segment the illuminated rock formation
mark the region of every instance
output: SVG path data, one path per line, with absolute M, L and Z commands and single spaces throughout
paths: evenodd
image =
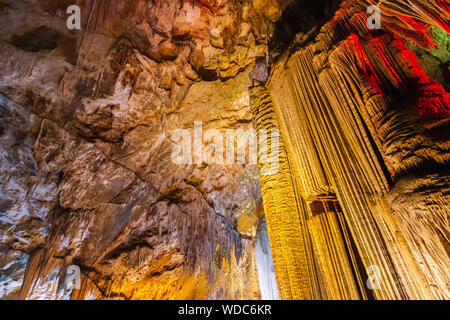
M 202 121 L 206 128 L 249 128 L 251 124 L 248 72 L 261 39 L 250 32 L 249 4 L 221 1 L 69 1 L 26 2 L 1 1 L 0 100 L 1 137 L 0 264 L 0 296 L 20 299 L 65 299 L 69 298 L 124 299 L 260 299 L 255 250 L 256 232 L 262 215 L 259 185 L 256 165 L 175 165 L 171 159 L 173 144 L 171 134 L 175 129 L 192 128 L 194 121 Z M 67 291 L 64 282 L 68 265 L 79 265 L 82 275 L 81 291 Z M 81 7 L 81 30 L 68 30 L 66 26 L 66 7 L 74 2 Z
M 393 17 L 387 21 L 387 31 L 370 31 L 366 26 L 367 16 L 364 5 L 354 5 L 350 0 L 312 37 L 293 42 L 275 65 L 266 90 L 260 87 L 253 90 L 257 125 L 279 126 L 284 146 L 280 153 L 280 177 L 274 178 L 261 176 L 262 191 L 281 297 L 300 299 L 311 298 L 346 299 L 369 298 L 386 299 L 449 299 L 448 271 L 450 262 L 448 254 L 449 217 L 448 174 L 448 139 L 450 100 L 442 85 L 429 78 L 419 65 L 413 53 L 407 49 L 400 37 L 405 34 L 405 28 L 431 24 L 448 29 L 448 3 L 415 2 L 416 6 L 397 7 L 396 1 L 386 1 L 381 7 L 389 12 L 402 13 L 400 26 Z M 380 289 L 367 291 L 366 282 L 369 270 L 380 270 Z M 410 32 L 411 39 L 421 46 L 431 42 L 429 30 L 422 27 L 415 36 Z M 436 19 L 436 10 L 442 11 Z
M 448 173 L 450 128 L 449 31 L 450 8 L 448 0 L 342 0 L 65 0 L 25 1 L 0 0 L 0 299 L 449 299 L 450 178 Z M 258 129 L 260 142 L 268 142 L 267 151 L 259 145 L 259 164 L 243 164 L 174 163 L 171 157 L 175 142 L 170 138 L 178 129 L 191 129 L 201 121 L 204 130 Z M 68 30 L 66 7 L 76 4 L 81 8 L 81 30 Z M 368 6 L 379 5 L 382 30 L 368 30 Z M 81 268 L 80 288 L 67 288 L 65 281 L 69 266 Z

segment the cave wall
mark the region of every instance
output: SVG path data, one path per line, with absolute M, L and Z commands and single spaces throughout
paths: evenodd
M 329 22 L 325 23 L 320 30 L 313 29 L 298 33 L 288 47 L 278 52 L 280 46 L 273 45 L 272 55 L 277 59 L 267 85 L 252 89 L 252 100 L 257 126 L 280 128 L 283 145 L 280 158 L 280 178 L 261 177 L 262 191 L 281 299 L 448 299 L 449 235 L 448 220 L 449 207 L 448 186 L 448 140 L 450 103 L 445 80 L 440 83 L 433 79 L 424 71 L 411 48 L 438 48 L 436 34 L 448 31 L 449 6 L 444 2 L 408 1 L 403 4 L 388 0 L 380 5 L 384 17 L 382 30 L 369 30 L 366 23 L 369 16 L 366 12 L 367 5 L 376 3 L 344 1 Z M 367 281 L 374 266 L 379 270 L 380 289 L 367 291 Z M 424 67 L 431 72 L 433 64 L 439 68 L 443 65 L 436 61 Z
M 193 128 L 194 121 L 202 121 L 205 128 L 251 128 L 248 71 L 257 55 L 264 55 L 267 50 L 267 29 L 264 22 L 278 18 L 280 11 L 278 2 L 246 1 L 34 1 L 0 1 L 0 86 L 1 214 L 0 294 L 2 298 L 46 299 L 151 299 L 260 298 L 255 252 L 256 230 L 263 213 L 256 165 L 175 165 L 171 159 L 173 130 Z M 80 290 L 65 290 L 64 280 L 68 266 L 74 264 L 82 269 L 82 285 Z M 81 30 L 68 30 L 66 8 L 74 3 L 81 8 Z

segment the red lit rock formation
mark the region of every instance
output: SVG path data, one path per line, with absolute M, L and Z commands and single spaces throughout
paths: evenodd
M 450 104 L 448 66 L 450 5 L 447 0 L 318 1 L 294 0 L 67 0 L 23 1 L 1 0 L 0 13 L 0 299 L 267 299 L 448 299 L 449 237 L 449 118 Z M 199 120 L 206 129 L 281 129 L 280 170 L 275 176 L 259 176 L 256 164 L 175 164 L 171 159 L 174 143 L 170 137 L 176 129 L 192 129 Z M 68 291 L 64 283 L 68 265 L 78 265 L 82 272 L 80 289 Z M 371 5 L 380 5 L 382 30 L 368 30 L 366 8 Z M 81 30 L 68 30 L 66 7 L 75 4 L 81 8 Z M 367 289 L 368 266 L 380 266 L 383 289 Z M 259 76 L 249 75 L 256 61 L 261 61 Z M 272 245 L 274 267 L 270 263 L 271 257 L 266 228 Z M 252 89 L 250 78 L 262 81 Z

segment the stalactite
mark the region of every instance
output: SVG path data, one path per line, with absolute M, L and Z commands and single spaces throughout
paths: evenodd
M 450 0 L 92 0 L 73 1 L 81 10 L 81 30 L 69 30 L 65 22 L 67 1 L 26 1 L 0 0 L 0 17 L 5 20 L 0 37 L 0 168 L 0 271 L 0 294 L 9 299 L 257 299 L 262 298 L 302 299 L 450 299 L 450 175 L 450 110 L 448 40 L 450 29 Z M 259 181 L 256 164 L 215 164 L 187 159 L 183 165 L 173 161 L 171 134 L 200 122 L 210 129 L 257 129 L 259 144 L 258 157 Z M 66 288 L 65 277 L 72 266 L 81 269 L 81 287 Z M 371 4 L 380 7 L 381 29 L 372 30 L 367 23 Z M 194 154 L 203 152 L 194 137 Z
M 383 12 L 401 12 L 405 16 L 394 24 L 388 17 L 386 32 L 373 32 L 364 24 L 368 17 L 363 6 L 353 5 L 339 10 L 331 21 L 323 27 L 313 42 L 301 48 L 295 45 L 277 61 L 267 85 L 270 93 L 261 93 L 262 88 L 253 89 L 254 96 L 263 95 L 264 109 L 270 104 L 270 109 L 256 112 L 256 124 L 270 123 L 281 130 L 281 137 L 284 143 L 280 166 L 293 179 L 289 185 L 282 183 L 287 179 L 261 177 L 263 194 L 279 284 L 284 281 L 289 262 L 280 257 L 278 253 L 293 245 L 294 238 L 285 238 L 286 243 L 284 248 L 277 244 L 280 235 L 272 219 L 285 219 L 289 210 L 276 202 L 290 197 L 298 204 L 301 227 L 303 239 L 311 237 L 313 245 L 307 252 L 316 265 L 311 264 L 304 270 L 290 272 L 295 276 L 315 273 L 320 276 L 308 280 L 311 288 L 319 287 L 321 281 L 313 282 L 320 277 L 325 285 L 319 291 L 326 292 L 327 298 L 368 298 L 372 294 L 375 299 L 449 299 L 448 282 L 445 275 L 450 263 L 447 251 L 449 230 L 448 221 L 449 216 L 448 197 L 444 191 L 430 191 L 445 184 L 446 177 L 437 178 L 435 170 L 445 167 L 449 160 L 448 143 L 440 142 L 424 133 L 424 126 L 443 126 L 450 110 L 449 97 L 442 85 L 427 76 L 420 67 L 413 53 L 406 48 L 399 36 L 404 34 L 405 22 L 410 27 L 419 28 L 419 33 L 410 39 L 426 47 L 432 46 L 429 30 L 420 26 L 431 24 L 441 28 L 448 23 L 448 15 L 443 2 L 434 5 L 424 1 L 409 1 L 402 7 L 395 1 L 385 1 L 381 3 Z M 373 266 L 380 269 L 380 288 L 367 293 L 366 279 Z M 416 188 L 411 186 L 411 175 L 422 177 Z M 342 210 L 331 209 L 328 201 L 335 201 Z M 438 9 L 444 10 L 443 18 L 438 20 L 435 16 Z M 254 99 L 254 107 L 257 111 L 262 102 Z M 276 266 L 283 260 L 283 268 Z M 431 114 L 435 120 L 427 120 Z
M 314 245 L 314 251 L 317 255 L 318 265 L 324 280 L 323 282 L 329 299 L 350 300 L 354 300 L 362 298 L 363 287 L 362 283 L 358 283 L 347 250 L 349 250 L 346 245 L 343 233 L 342 232 L 345 227 L 340 221 L 342 214 L 336 200 L 331 197 L 325 197 L 321 199 L 318 198 L 314 201 L 310 203 L 311 215 L 308 219 L 308 226 Z
M 279 160 L 280 166 L 278 172 L 271 175 L 261 176 L 261 182 L 263 194 L 264 211 L 271 213 L 266 216 L 279 291 L 281 299 L 310 299 L 321 296 L 315 284 L 310 282 L 312 278 L 310 272 L 314 271 L 310 266 L 312 249 L 310 240 L 306 231 L 304 207 L 296 192 L 284 144 L 281 140 L 279 146 Z M 252 89 L 251 102 L 256 130 L 272 130 L 278 128 L 277 122 L 274 116 L 271 99 L 264 87 L 260 86 Z M 260 154 L 259 163 L 268 163 L 262 159 Z M 275 154 L 266 154 L 265 157 L 275 157 Z

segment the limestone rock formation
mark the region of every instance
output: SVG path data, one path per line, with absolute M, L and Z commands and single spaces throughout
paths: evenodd
M 153 299 L 260 298 L 254 246 L 261 214 L 260 193 L 256 166 L 236 164 L 226 167 L 210 165 L 174 165 L 171 160 L 173 145 L 171 135 L 174 130 L 193 127 L 194 121 L 203 121 L 204 127 L 233 128 L 251 126 L 247 72 L 255 56 L 254 44 L 267 38 L 257 40 L 249 28 L 249 3 L 229 1 L 76 1 L 82 12 L 81 30 L 68 30 L 66 26 L 66 9 L 72 1 L 1 1 L 2 48 L 0 53 L 1 129 L 1 294 L 3 298 L 100 298 Z M 73 293 L 65 290 L 64 282 L 67 266 L 78 265 L 82 273 L 82 289 Z M 213 45 L 214 41 L 223 42 L 222 48 Z
M 1 0 L 0 11 L 0 299 L 434 299 L 450 299 L 449 150 L 450 127 L 449 60 L 450 6 L 448 0 L 363 0 L 185 0 L 20 0 Z M 224 136 L 230 129 L 259 130 L 259 163 L 198 163 L 193 155 L 183 163 L 173 162 L 174 136 L 180 129 L 190 133 L 200 124 L 204 132 L 211 129 Z M 81 13 L 80 30 L 67 28 L 68 6 L 77 5 Z M 367 28 L 368 6 L 379 6 L 381 30 Z M 70 265 L 81 268 L 80 287 L 69 289 L 66 282 Z M 260 142 L 268 142 L 270 152 L 263 152 Z

